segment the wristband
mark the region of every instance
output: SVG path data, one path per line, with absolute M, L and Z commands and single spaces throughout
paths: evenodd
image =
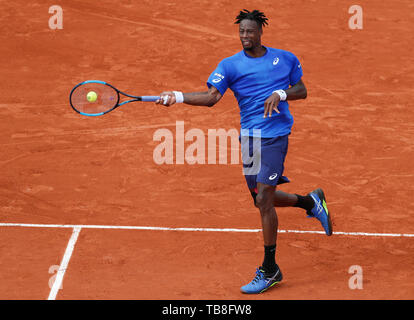
M 283 90 L 276 90 L 271 93 L 276 93 L 274 92 L 278 93 L 278 94 L 280 97 L 280 101 L 285 101 L 287 99 L 287 95 L 285 91 Z
M 175 95 L 176 103 L 183 103 L 184 101 L 184 97 L 182 92 L 177 91 L 173 91 L 174 95 Z

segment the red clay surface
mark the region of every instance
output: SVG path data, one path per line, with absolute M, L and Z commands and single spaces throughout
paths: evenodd
M 185 121 L 185 129 L 239 129 L 238 106 L 230 91 L 212 109 L 182 105 L 166 108 L 149 103 L 130 104 L 102 117 L 90 118 L 79 116 L 69 107 L 68 96 L 72 87 L 83 80 L 101 79 L 131 94 L 157 95 L 164 90 L 203 91 L 208 77 L 220 60 L 240 50 L 237 27 L 232 22 L 240 9 L 251 8 L 251 4 L 200 0 L 184 6 L 180 1 L 131 1 L 60 1 L 63 11 L 63 30 L 48 29 L 49 7 L 41 1 L 3 3 L 0 21 L 0 78 L 1 82 L 0 109 L 0 223 L 29 223 L 231 228 L 260 228 L 259 212 L 253 206 L 242 175 L 241 165 L 156 165 L 153 160 L 154 132 L 161 127 L 175 132 L 175 121 Z M 414 133 L 412 32 L 414 24 L 411 2 L 399 0 L 390 5 L 380 1 L 364 2 L 364 30 L 349 30 L 348 1 L 298 1 L 294 7 L 290 1 L 279 1 L 277 8 L 269 1 L 255 1 L 255 7 L 264 11 L 270 20 L 262 39 L 263 44 L 291 51 L 297 55 L 303 66 L 308 99 L 290 103 L 295 122 L 284 172 L 293 182 L 280 188 L 289 192 L 306 193 L 317 187 L 324 188 L 336 231 L 354 232 L 414 233 L 413 170 Z M 239 293 L 239 287 L 252 279 L 254 268 L 261 263 L 263 247 L 260 233 L 217 233 L 105 230 L 82 229 L 57 299 L 413 299 L 414 238 L 395 238 L 305 234 L 279 234 L 277 255 L 285 280 L 279 287 L 259 296 L 250 297 Z M 49 266 L 60 263 L 70 236 L 69 229 L 36 229 L 0 227 L 1 249 L 1 273 L 0 299 L 42 299 L 48 297 Z M 279 229 L 320 230 L 320 226 L 298 209 L 279 209 Z M 348 268 L 359 264 L 364 270 L 363 290 L 350 290 Z M 24 266 L 31 270 L 29 274 L 21 273 Z
M 49 282 L 51 285 L 61 262 L 61 258 L 63 254 L 62 248 L 66 247 L 68 239 L 70 236 L 70 229 L 64 230 L 60 229 L 20 228 L 9 227 L 0 229 L 0 267 L 1 299 L 47 299 L 50 289 Z

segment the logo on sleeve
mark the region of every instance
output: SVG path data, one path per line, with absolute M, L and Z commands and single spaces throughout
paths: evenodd
M 275 58 L 273 61 L 273 65 L 277 65 L 279 61 L 279 58 Z
M 211 81 L 214 83 L 218 83 L 224 79 L 224 76 L 218 73 L 214 73 L 215 78 Z

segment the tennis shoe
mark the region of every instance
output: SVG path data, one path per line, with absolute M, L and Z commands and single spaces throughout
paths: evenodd
M 241 287 L 241 292 L 248 294 L 257 294 L 262 293 L 281 281 L 283 277 L 280 268 L 272 275 L 266 275 L 263 269 L 260 267 L 256 269 L 256 275 L 254 279 L 250 283 L 246 285 Z
M 319 220 L 327 235 L 331 236 L 333 231 L 332 227 L 331 216 L 329 213 L 326 202 L 326 199 L 322 190 L 319 188 L 308 194 L 311 196 L 315 203 L 314 207 L 311 210 L 307 211 L 308 217 L 313 217 Z

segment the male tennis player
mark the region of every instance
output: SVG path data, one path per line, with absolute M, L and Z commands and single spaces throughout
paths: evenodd
M 256 207 L 260 210 L 264 243 L 264 259 L 262 265 L 256 269 L 256 276 L 251 282 L 240 289 L 244 293 L 262 293 L 282 280 L 282 273 L 276 262 L 275 257 L 278 223 L 275 207 L 298 207 L 306 210 L 307 215 L 319 220 L 328 236 L 332 235 L 332 226 L 323 191 L 319 188 L 305 196 L 276 191 L 276 185 L 290 181 L 282 175 L 288 146 L 288 139 L 293 123 L 293 118 L 289 111 L 288 100 L 306 99 L 307 91 L 302 79 L 302 67 L 295 55 L 287 51 L 266 47 L 261 44 L 262 27 L 267 25 L 267 19 L 263 13 L 257 10 L 249 11 L 245 9 L 236 18 L 235 24 L 239 24 L 239 33 L 243 50 L 221 61 L 207 81 L 208 91 L 204 92 L 183 93 L 178 91 L 163 92 L 156 103 L 170 106 L 176 103 L 211 107 L 219 101 L 229 87 L 232 90 L 239 104 L 241 119 L 241 142 L 247 141 L 251 154 L 255 152 L 253 147 L 255 139 L 259 138 L 260 147 L 260 158 L 253 158 L 253 163 L 243 161 L 244 167 L 255 166 L 259 170 L 244 175 Z M 261 163 L 254 163 L 255 159 Z

